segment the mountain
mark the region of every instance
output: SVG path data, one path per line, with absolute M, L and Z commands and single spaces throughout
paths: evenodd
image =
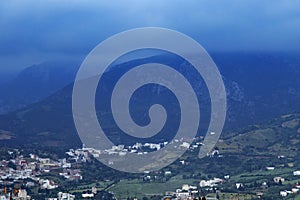
M 214 54 L 212 56 L 214 60 L 219 67 L 225 81 L 229 103 L 228 107 L 227 120 L 231 122 L 229 123 L 236 124 L 241 127 L 258 122 L 267 120 L 276 116 L 287 113 L 299 112 L 300 106 L 300 79 L 298 78 L 300 75 L 300 61 L 299 52 L 287 53 L 278 53 L 274 52 L 266 53 L 256 53 L 238 52 L 240 53 Z
M 230 130 L 240 128 L 252 124 L 268 120 L 276 116 L 287 113 L 300 112 L 300 68 L 300 61 L 297 54 L 276 54 L 272 53 L 268 54 L 256 53 L 233 53 L 229 54 L 213 54 L 212 57 L 220 69 L 224 79 L 228 96 L 228 109 L 225 130 Z M 71 104 L 72 88 L 72 83 L 61 90 L 39 102 L 28 106 L 18 111 L 8 114 L 0 116 L 0 145 L 17 146 L 40 147 L 52 149 L 64 149 L 72 147 L 79 147 L 81 143 L 75 129 L 72 114 Z M 140 59 L 118 64 L 111 70 L 105 73 L 104 79 L 108 82 L 103 87 L 105 93 L 97 92 L 97 98 L 107 99 L 113 86 L 114 81 L 123 73 L 135 66 L 155 60 L 157 62 L 178 66 L 178 70 L 186 74 L 187 77 L 192 79 L 196 75 L 190 72 L 185 72 L 186 63 L 180 59 L 172 57 L 158 56 Z M 111 137 L 119 141 L 115 135 L 120 132 L 114 125 L 110 114 L 105 112 L 110 106 L 103 107 L 96 105 L 99 118 L 105 116 L 104 125 L 109 132 Z M 155 97 L 161 98 L 157 101 L 164 105 L 169 104 L 167 110 L 178 114 L 176 105 L 176 101 L 166 98 L 165 95 L 169 95 L 166 89 L 160 88 L 161 93 Z M 138 100 L 140 96 L 147 97 L 146 105 L 158 102 L 151 97 L 158 88 L 152 87 L 144 87 L 133 100 Z M 142 106 L 136 106 L 132 115 L 140 124 L 147 123 L 148 118 L 147 115 L 139 115 L 139 111 L 145 114 L 147 110 Z M 199 90 L 200 100 L 204 101 L 204 107 L 209 106 L 209 100 L 205 95 L 205 91 Z M 203 132 L 209 121 L 209 113 L 204 112 L 204 122 L 202 130 Z M 200 79 L 195 79 L 198 84 L 195 88 L 205 88 Z M 168 122 L 172 125 L 179 119 L 175 115 L 174 119 Z M 173 129 L 166 129 L 167 132 Z M 152 95 L 148 93 L 152 91 Z
M 0 113 L 4 114 L 10 112 L 23 108 L 26 106 L 39 101 L 53 94 L 67 85 L 73 82 L 77 71 L 81 62 L 75 61 L 51 61 L 31 66 L 27 68 L 22 71 L 14 78 L 4 82 L 0 82 Z
M 3 71 L 0 73 L 0 85 L 2 85 L 14 79 L 16 75 L 15 72 L 11 72 Z

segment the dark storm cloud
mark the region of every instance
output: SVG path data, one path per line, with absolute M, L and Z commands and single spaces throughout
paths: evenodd
M 119 1 L 35 1 L 18 1 L 0 1 L 0 60 L 1 66 L 17 66 L 16 61 L 9 62 L 9 58 L 18 57 L 22 65 L 45 60 L 53 59 L 57 57 L 85 55 L 101 41 L 113 34 L 132 28 L 147 26 L 159 26 L 178 30 L 196 39 L 209 51 L 265 50 L 274 51 L 282 51 L 299 50 L 300 34 L 300 1 L 274 1 L 270 0 L 262 1 L 239 1 L 235 0 L 221 1 L 200 1 L 196 0 L 186 1 L 172 0 L 162 1 L 158 0 L 144 1 L 137 0 Z

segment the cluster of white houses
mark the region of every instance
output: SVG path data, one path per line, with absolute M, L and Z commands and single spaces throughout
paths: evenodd
M 75 159 L 86 159 L 93 155 L 94 158 L 98 158 L 102 155 L 116 155 L 123 156 L 127 154 L 135 153 L 139 155 L 146 154 L 150 152 L 157 151 L 163 148 L 169 144 L 173 144 L 174 148 L 178 148 L 193 149 L 199 148 L 203 143 L 199 141 L 204 138 L 202 137 L 198 137 L 200 138 L 195 138 L 191 140 L 188 140 L 183 138 L 179 139 L 175 139 L 169 142 L 151 143 L 136 143 L 132 145 L 124 145 L 122 144 L 113 146 L 109 149 L 100 150 L 92 148 L 88 148 L 83 145 L 82 149 L 76 149 L 78 150 L 71 149 L 67 152 L 66 153 L 71 157 Z M 218 155 L 218 152 L 213 152 L 213 154 L 217 153 Z
M 291 194 L 297 194 L 299 192 L 300 188 L 300 184 L 298 183 L 294 184 L 294 188 L 293 186 L 290 190 L 286 190 L 280 191 L 280 196 L 285 197 L 286 197 Z M 298 170 L 299 171 L 294 171 L 293 174 L 295 176 L 300 176 L 300 171 Z M 281 182 L 284 182 L 285 180 L 284 178 L 279 177 L 280 178 L 281 178 Z M 278 178 L 278 177 L 275 177 L 274 180 L 275 183 L 275 178 L 279 179 Z
M 76 168 L 77 166 L 75 161 L 71 163 L 66 159 L 60 159 L 56 161 L 49 158 L 42 158 L 34 154 L 31 154 L 27 157 L 21 154 L 19 150 L 15 149 L 14 151 L 8 151 L 9 156 L 12 159 L 4 160 L 0 160 L 0 200 L 13 199 L 30 199 L 30 197 L 25 189 L 19 188 L 12 188 L 11 186 L 16 185 L 25 185 L 27 188 L 38 187 L 41 189 L 45 189 L 50 190 L 55 189 L 60 186 L 52 180 L 43 178 L 40 177 L 49 173 L 54 170 L 62 172 L 58 174 L 71 181 L 74 180 L 78 180 L 82 179 L 80 172 L 80 170 Z M 76 160 L 82 162 L 84 159 Z
M 181 200 L 187 200 L 191 199 L 191 200 L 201 195 L 203 189 L 204 190 L 211 191 L 215 189 L 219 184 L 223 184 L 225 181 L 224 179 L 218 178 L 214 178 L 210 180 L 201 180 L 199 183 L 199 187 L 191 185 L 185 184 L 181 186 L 183 187 L 175 190 L 177 191 L 173 192 L 166 192 L 164 199 Z

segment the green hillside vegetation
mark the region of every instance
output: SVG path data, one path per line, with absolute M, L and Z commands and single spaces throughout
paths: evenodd
M 300 169 L 300 160 L 298 154 L 300 146 L 299 144 L 300 134 L 300 114 L 290 114 L 275 119 L 264 124 L 247 127 L 245 129 L 225 134 L 220 140 L 216 146 L 221 156 L 207 157 L 200 160 L 197 157 L 198 150 L 188 151 L 180 160 L 185 160 L 189 163 L 183 167 L 178 161 L 164 169 L 172 171 L 173 177 L 161 183 L 155 182 L 148 182 L 138 179 L 124 179 L 113 186 L 111 190 L 121 198 L 151 196 L 151 194 L 162 195 L 167 191 L 175 191 L 176 188 L 180 188 L 184 184 L 198 185 L 201 179 L 209 179 L 215 177 L 223 178 L 226 175 L 230 175 L 230 179 L 226 183 L 219 186 L 221 196 L 219 195 L 221 199 L 225 199 L 230 196 L 238 196 L 252 199 L 256 196 L 256 192 L 264 192 L 262 199 L 276 199 L 280 198 L 279 191 L 284 190 L 290 190 L 294 184 L 300 182 L 300 177 L 293 176 L 293 171 Z M 275 184 L 273 178 L 277 176 L 283 177 L 287 180 L 281 185 Z M 245 187 L 241 190 L 236 190 L 235 183 L 243 183 Z M 271 165 L 276 168 L 269 171 L 265 169 Z M 262 186 L 264 182 L 268 183 L 266 187 Z M 293 195 L 294 199 L 299 197 Z

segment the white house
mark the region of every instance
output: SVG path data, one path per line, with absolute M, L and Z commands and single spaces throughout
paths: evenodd
M 190 144 L 186 142 L 184 142 L 179 146 L 185 148 L 189 148 L 190 146 Z
M 285 197 L 287 196 L 287 192 L 285 191 L 280 191 L 280 196 Z
M 300 171 L 294 171 L 293 174 L 295 176 L 299 176 L 300 175 Z
M 185 184 L 182 186 L 182 190 L 188 191 L 190 189 L 189 185 Z
M 75 199 L 75 195 L 71 195 L 73 194 L 59 192 L 58 195 L 58 200 L 74 200 Z
M 266 167 L 266 169 L 270 171 L 275 170 L 275 167 Z
M 296 193 L 300 190 L 297 188 L 292 188 L 292 192 L 295 193 Z
M 274 177 L 273 180 L 275 183 L 279 183 L 280 182 L 282 183 L 286 180 L 284 178 L 280 177 Z
M 243 187 L 243 184 L 241 183 L 236 183 L 236 188 L 239 189 Z
M 85 193 L 87 194 L 82 194 L 82 197 L 85 198 L 93 198 L 94 196 L 94 194 L 93 193 L 89 194 L 90 193 Z
M 170 171 L 165 171 L 165 173 L 163 174 L 167 175 L 171 175 L 173 173 Z

